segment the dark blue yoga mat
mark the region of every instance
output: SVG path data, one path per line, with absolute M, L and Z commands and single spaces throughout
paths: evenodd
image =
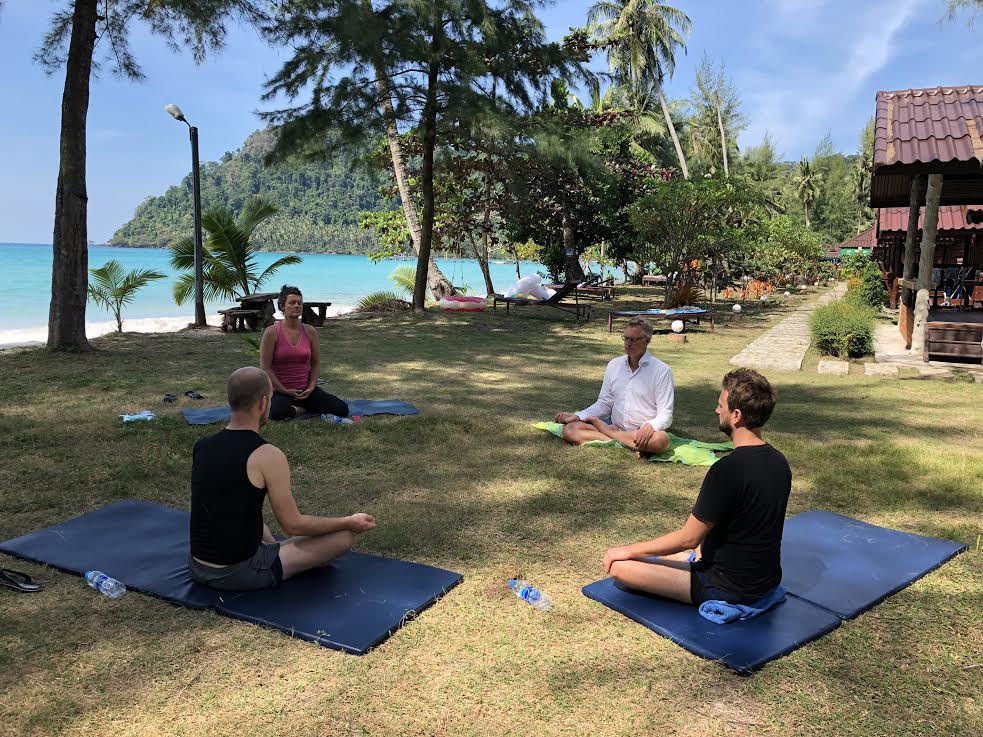
M 811 641 L 819 638 L 836 628 L 840 622 L 840 618 L 820 608 L 791 596 L 764 614 L 752 619 L 718 625 L 700 616 L 696 607 L 653 596 L 630 592 L 616 586 L 613 579 L 609 578 L 591 584 L 581 589 L 585 595 L 636 621 L 698 656 L 719 662 L 740 673 L 747 674 Z
M 382 642 L 407 621 L 432 604 L 447 591 L 462 580 L 461 574 L 429 566 L 357 552 L 350 552 L 336 560 L 327 568 L 308 572 L 290 580 L 275 592 L 266 591 L 224 595 L 214 609 L 227 616 L 283 631 L 291 636 L 361 656 Z
M 192 581 L 187 566 L 189 551 L 189 512 L 138 500 L 118 502 L 69 520 L 0 544 L 0 550 L 15 556 L 81 575 L 90 570 L 99 570 L 124 583 L 127 587 L 194 609 L 208 608 L 218 600 L 217 592 Z
M 123 582 L 129 588 L 195 609 L 209 608 L 230 617 L 277 629 L 291 636 L 355 654 L 364 654 L 462 580 L 461 574 L 429 566 L 355 552 L 347 553 L 326 568 L 300 575 L 275 589 L 253 592 L 219 592 L 193 582 L 187 568 L 189 549 L 189 512 L 138 500 L 125 500 L 1 544 L 0 551 L 76 574 L 97 569 Z
M 799 514 L 785 521 L 782 548 L 783 585 L 789 593 L 848 619 L 853 618 L 937 568 L 967 548 L 963 544 L 911 534 L 877 526 L 830 512 L 813 510 Z
M 402 415 L 411 415 L 420 413 L 419 408 L 400 400 L 359 400 L 345 400 L 349 407 L 350 415 L 355 416 L 369 416 L 381 414 Z M 189 425 L 204 425 L 228 421 L 231 415 L 228 405 L 214 407 L 200 408 L 183 408 L 179 411 L 185 418 Z M 303 417 L 313 417 L 316 415 L 306 415 Z

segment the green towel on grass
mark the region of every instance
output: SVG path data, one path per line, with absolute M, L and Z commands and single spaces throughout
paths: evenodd
M 668 432 L 670 440 L 669 448 L 661 454 L 651 456 L 650 460 L 654 462 L 675 463 L 698 466 L 712 466 L 718 459 L 714 451 L 730 451 L 734 447 L 732 442 L 712 443 L 679 437 Z M 539 422 L 532 425 L 537 428 L 548 432 L 558 437 L 562 437 L 563 424 L 554 422 Z M 590 441 L 584 444 L 588 446 L 611 447 L 624 448 L 623 444 L 613 439 Z

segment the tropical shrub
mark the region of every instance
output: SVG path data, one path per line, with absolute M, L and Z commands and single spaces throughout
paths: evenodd
M 260 273 L 255 263 L 255 256 L 260 249 L 251 239 L 257 227 L 277 213 L 277 208 L 263 198 L 255 197 L 243 207 L 237 218 L 228 208 L 213 208 L 204 213 L 201 223 L 207 236 L 202 245 L 203 277 L 203 293 L 206 301 L 222 299 L 234 300 L 245 294 L 257 292 L 264 282 L 283 266 L 301 263 L 301 257 L 294 255 L 282 256 Z M 194 296 L 194 240 L 189 237 L 181 240 L 171 246 L 171 265 L 184 272 L 174 285 L 174 300 L 180 306 Z
M 121 263 L 113 258 L 101 267 L 90 269 L 91 277 L 88 287 L 88 296 L 95 303 L 112 312 L 117 324 L 117 330 L 120 334 L 123 330 L 122 319 L 122 309 L 131 302 L 137 291 L 150 282 L 165 278 L 165 274 L 152 270 L 132 270 L 125 274 Z
M 372 312 L 376 311 L 389 312 L 408 310 L 412 309 L 412 303 L 408 302 L 402 294 L 392 291 L 379 291 L 368 294 L 364 297 L 355 305 L 355 312 Z
M 847 277 L 848 290 L 846 300 L 860 306 L 866 306 L 876 310 L 886 304 L 888 295 L 884 283 L 880 268 L 864 251 L 845 257 L 844 264 L 841 268 L 841 274 Z
M 845 300 L 838 300 L 816 309 L 811 318 L 811 328 L 813 340 L 820 353 L 824 355 L 851 357 L 861 357 L 871 355 L 874 350 L 874 339 L 875 313 L 871 308 Z

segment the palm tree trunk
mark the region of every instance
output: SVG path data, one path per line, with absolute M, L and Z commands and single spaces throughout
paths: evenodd
M 474 254 L 478 262 L 485 282 L 486 294 L 491 296 L 495 293 L 488 263 L 488 233 L 483 234 L 482 246 L 475 241 L 473 234 L 469 236 Z
M 562 204 L 561 222 L 565 260 L 565 279 L 566 283 L 575 282 L 581 282 L 584 278 L 584 273 L 581 267 L 576 251 L 575 232 L 569 214 L 567 203 L 565 199 Z
M 437 35 L 441 30 L 435 28 L 431 48 L 431 56 L 428 66 L 428 79 L 425 103 L 422 116 L 423 130 L 423 162 L 421 176 L 421 186 L 423 201 L 423 218 L 419 248 L 413 302 L 414 311 L 423 311 L 425 307 L 425 294 L 435 218 L 434 175 L 434 158 L 437 134 L 437 85 L 439 77 L 439 56 L 440 50 Z
M 393 164 L 393 168 L 404 214 L 414 250 L 419 256 L 422 230 L 411 194 L 409 184 L 409 178 L 395 117 L 389 86 L 384 76 L 384 66 L 378 61 L 375 65 L 377 85 L 386 126 L 386 134 Z M 456 290 L 431 257 L 428 261 L 427 283 L 435 298 L 439 299 L 443 296 L 456 294 Z
M 53 237 L 53 259 L 51 299 L 49 309 L 47 346 L 51 349 L 83 351 L 92 350 L 85 333 L 85 318 L 88 278 L 86 156 L 86 124 L 93 53 L 96 39 L 97 9 L 98 0 L 75 0 L 62 103 L 60 145 L 60 165 L 57 183 Z
M 664 94 L 660 90 L 659 97 L 660 105 L 670 133 L 684 179 L 689 179 L 689 172 L 683 152 L 672 120 Z
M 805 216 L 805 222 L 807 229 L 810 229 L 809 207 L 808 203 L 804 202 Z
M 720 136 L 723 165 L 725 177 L 729 178 L 729 165 L 725 132 L 722 120 L 721 110 L 718 103 L 717 110 L 718 127 Z

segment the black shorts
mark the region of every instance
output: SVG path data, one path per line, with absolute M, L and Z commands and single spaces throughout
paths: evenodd
M 219 567 L 204 565 L 189 555 L 189 567 L 192 579 L 200 583 L 215 589 L 233 591 L 245 591 L 274 588 L 283 581 L 283 568 L 279 557 L 280 543 L 261 543 L 254 554 L 249 558 L 238 563 Z
M 690 593 L 693 604 L 698 606 L 707 601 L 723 601 L 733 604 L 750 604 L 759 600 L 762 595 L 751 597 L 725 589 L 714 583 L 711 579 L 701 561 L 694 561 L 690 567 Z

